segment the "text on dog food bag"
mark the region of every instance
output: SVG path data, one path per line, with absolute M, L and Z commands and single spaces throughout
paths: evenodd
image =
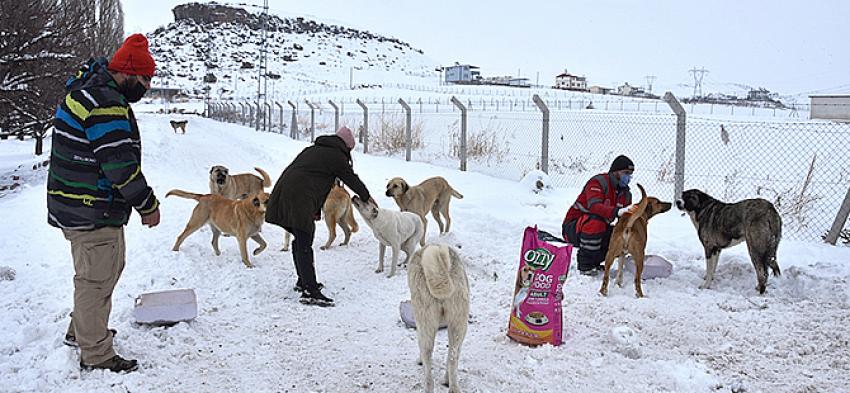
M 565 283 L 571 259 L 572 246 L 557 247 L 539 239 L 536 227 L 526 227 L 524 234 L 508 329 L 508 336 L 515 341 L 528 345 L 550 344 L 556 346 L 561 344 L 563 327 L 562 314 L 563 284 Z

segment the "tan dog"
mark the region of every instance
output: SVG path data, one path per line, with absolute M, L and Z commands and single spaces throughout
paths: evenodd
M 253 267 L 248 258 L 247 249 L 247 241 L 249 237 L 259 244 L 258 248 L 253 251 L 253 255 L 257 255 L 266 248 L 267 244 L 259 233 L 264 220 L 269 197 L 268 193 L 262 192 L 240 200 L 234 200 L 211 194 L 201 195 L 175 189 L 168 192 L 165 197 L 173 195 L 198 201 L 184 230 L 178 237 L 173 247 L 173 251 L 179 251 L 179 247 L 186 238 L 209 222 L 213 233 L 212 245 L 216 255 L 220 255 L 218 244 L 219 237 L 222 233 L 235 236 L 239 244 L 240 252 L 243 263 L 248 267 Z
M 617 285 L 621 287 L 625 262 L 625 254 L 629 253 L 633 256 L 635 264 L 635 283 L 636 297 L 644 297 L 641 286 L 641 278 L 645 257 L 645 251 L 648 235 L 648 220 L 655 215 L 670 210 L 672 203 L 663 202 L 653 197 L 647 197 L 644 188 L 638 183 L 642 198 L 636 210 L 632 213 L 625 213 L 618 221 L 614 228 L 610 239 L 608 252 L 605 261 L 605 270 L 600 291 L 602 295 L 607 296 L 607 288 L 609 280 L 609 272 L 615 258 L 619 258 L 619 264 L 617 280 Z
M 402 212 L 407 211 L 418 214 L 423 223 L 423 234 L 419 245 L 424 246 L 427 233 L 427 223 L 426 214 L 430 211 L 440 227 L 440 234 L 450 232 L 451 220 L 449 213 L 449 205 L 452 196 L 462 200 L 463 195 L 453 189 L 443 177 L 432 177 L 413 187 L 409 186 L 405 180 L 399 177 L 395 177 L 388 182 L 386 190 L 386 196 L 393 197 Z M 445 227 L 441 219 L 440 215 L 446 218 Z
M 448 352 L 444 382 L 449 388 L 450 393 L 460 393 L 457 371 L 461 348 L 468 328 L 469 308 L 469 295 L 468 278 L 464 268 L 464 263 L 456 250 L 444 245 L 429 245 L 414 253 L 408 271 L 408 284 L 411 294 L 411 301 L 415 317 L 418 342 L 425 383 L 425 392 L 431 393 L 435 390 L 432 374 L 432 356 L 436 335 L 441 322 L 445 321 L 448 327 Z
M 345 240 L 339 245 L 348 245 L 352 233 L 359 231 L 359 226 L 354 217 L 350 194 L 346 190 L 341 184 L 337 182 L 328 195 L 325 201 L 322 209 L 322 213 L 329 232 L 329 237 L 325 244 L 319 248 L 325 250 L 331 248 L 332 244 L 336 237 L 336 225 L 339 225 L 345 235 Z M 284 231 L 285 234 L 283 251 L 288 251 L 290 243 L 291 235 L 288 231 Z
M 245 174 L 229 175 L 229 168 L 219 165 L 211 167 L 209 178 L 209 185 L 211 194 L 219 195 L 229 199 L 239 199 L 262 192 L 267 188 L 271 186 L 271 180 L 268 174 L 260 168 L 256 167 L 254 169 L 263 176 L 261 178 L 252 174 Z
M 178 129 L 181 129 L 183 135 L 184 134 L 186 133 L 186 126 L 188 122 L 188 120 L 184 120 L 180 121 L 171 120 L 170 123 L 174 131 L 176 134 Z

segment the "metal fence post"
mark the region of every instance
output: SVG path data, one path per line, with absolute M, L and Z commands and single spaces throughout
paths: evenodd
M 451 99 L 451 101 L 456 107 L 460 109 L 461 113 L 461 130 L 460 153 L 460 171 L 467 171 L 467 110 L 460 100 L 453 96 Z
M 305 103 L 307 104 L 310 109 L 310 119 L 311 117 L 310 132 L 311 137 L 310 140 L 311 142 L 315 141 L 315 109 L 314 105 L 307 100 L 305 98 Z
M 290 128 L 290 137 L 293 139 L 297 139 L 298 130 L 297 121 L 297 105 L 290 100 L 286 101 L 290 106 L 292 108 L 292 112 Z
M 850 188 L 848 188 L 846 195 L 833 223 L 825 239 L 826 242 L 834 246 L 850 214 Z
M 271 131 L 272 105 L 267 102 L 264 103 L 265 109 L 263 113 L 263 129 L 267 132 Z
M 406 150 L 405 157 L 406 161 L 411 161 L 412 137 L 411 131 L 412 119 L 411 108 L 402 98 L 398 98 L 398 102 L 404 109 L 406 113 L 406 128 L 405 132 L 406 144 Z
M 333 106 L 334 112 L 334 132 L 335 132 L 340 129 L 339 124 L 339 119 L 340 113 L 339 108 L 332 100 L 328 100 L 329 105 Z
M 360 133 L 360 138 L 363 145 L 363 150 L 364 154 L 368 152 L 368 137 L 369 133 L 368 108 L 360 99 L 356 99 L 356 103 L 360 106 L 363 112 L 363 124 L 362 129 Z
M 534 102 L 542 112 L 543 116 L 541 147 L 541 153 L 540 170 L 548 174 L 549 146 L 549 136 L 550 114 L 549 109 L 543 100 L 536 93 L 532 98 Z
M 274 103 L 278 108 L 280 116 L 279 125 L 279 133 L 281 134 L 283 133 L 284 123 L 284 112 L 283 105 L 279 102 L 275 101 Z
M 239 124 L 244 124 L 244 120 L 246 116 L 246 111 L 247 111 L 245 106 L 244 103 L 240 102 L 239 104 L 240 108 L 240 113 L 238 121 L 239 121 Z
M 686 112 L 674 95 L 668 91 L 663 98 L 665 102 L 669 105 L 677 117 L 676 136 L 675 161 L 674 186 L 674 200 L 679 199 L 684 189 L 685 154 L 686 120 Z
M 257 102 L 253 107 L 256 109 L 254 113 L 254 116 L 253 121 L 255 125 L 255 130 L 259 132 L 262 128 L 262 121 L 261 117 L 263 112 L 263 108 L 261 106 L 260 102 Z

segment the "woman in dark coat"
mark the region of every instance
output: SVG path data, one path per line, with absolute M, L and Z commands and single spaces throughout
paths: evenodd
M 355 139 L 350 129 L 342 127 L 333 135 L 319 136 L 313 145 L 304 149 L 283 172 L 275 185 L 269 200 L 266 215 L 266 222 L 280 226 L 293 235 L 292 254 L 298 277 L 295 289 L 302 292 L 300 303 L 323 306 L 334 306 L 333 300 L 321 294 L 322 285 L 317 283 L 312 246 L 315 233 L 315 221 L 320 219 L 322 206 L 333 185 L 335 179 L 338 178 L 363 200 L 370 200 L 370 194 L 365 186 L 353 170 L 350 151 L 354 148 Z

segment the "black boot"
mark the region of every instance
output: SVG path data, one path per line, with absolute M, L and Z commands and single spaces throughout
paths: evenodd
M 99 369 L 105 369 L 116 373 L 125 372 L 131 372 L 138 369 L 138 364 L 136 360 L 132 359 L 125 359 L 117 355 L 116 355 L 111 358 L 98 364 L 92 365 L 87 365 L 81 362 L 80 365 L 83 370 L 89 371 Z
M 300 281 L 298 282 L 297 282 L 293 288 L 294 291 L 299 292 L 304 292 L 305 288 L 303 286 Z M 320 290 L 324 288 L 324 287 L 323 283 L 317 283 L 318 289 Z
M 316 305 L 322 307 L 332 307 L 335 305 L 333 299 L 327 297 L 322 294 L 320 290 L 317 289 L 316 291 L 312 292 L 308 290 L 303 291 L 300 299 L 300 303 L 307 305 Z

